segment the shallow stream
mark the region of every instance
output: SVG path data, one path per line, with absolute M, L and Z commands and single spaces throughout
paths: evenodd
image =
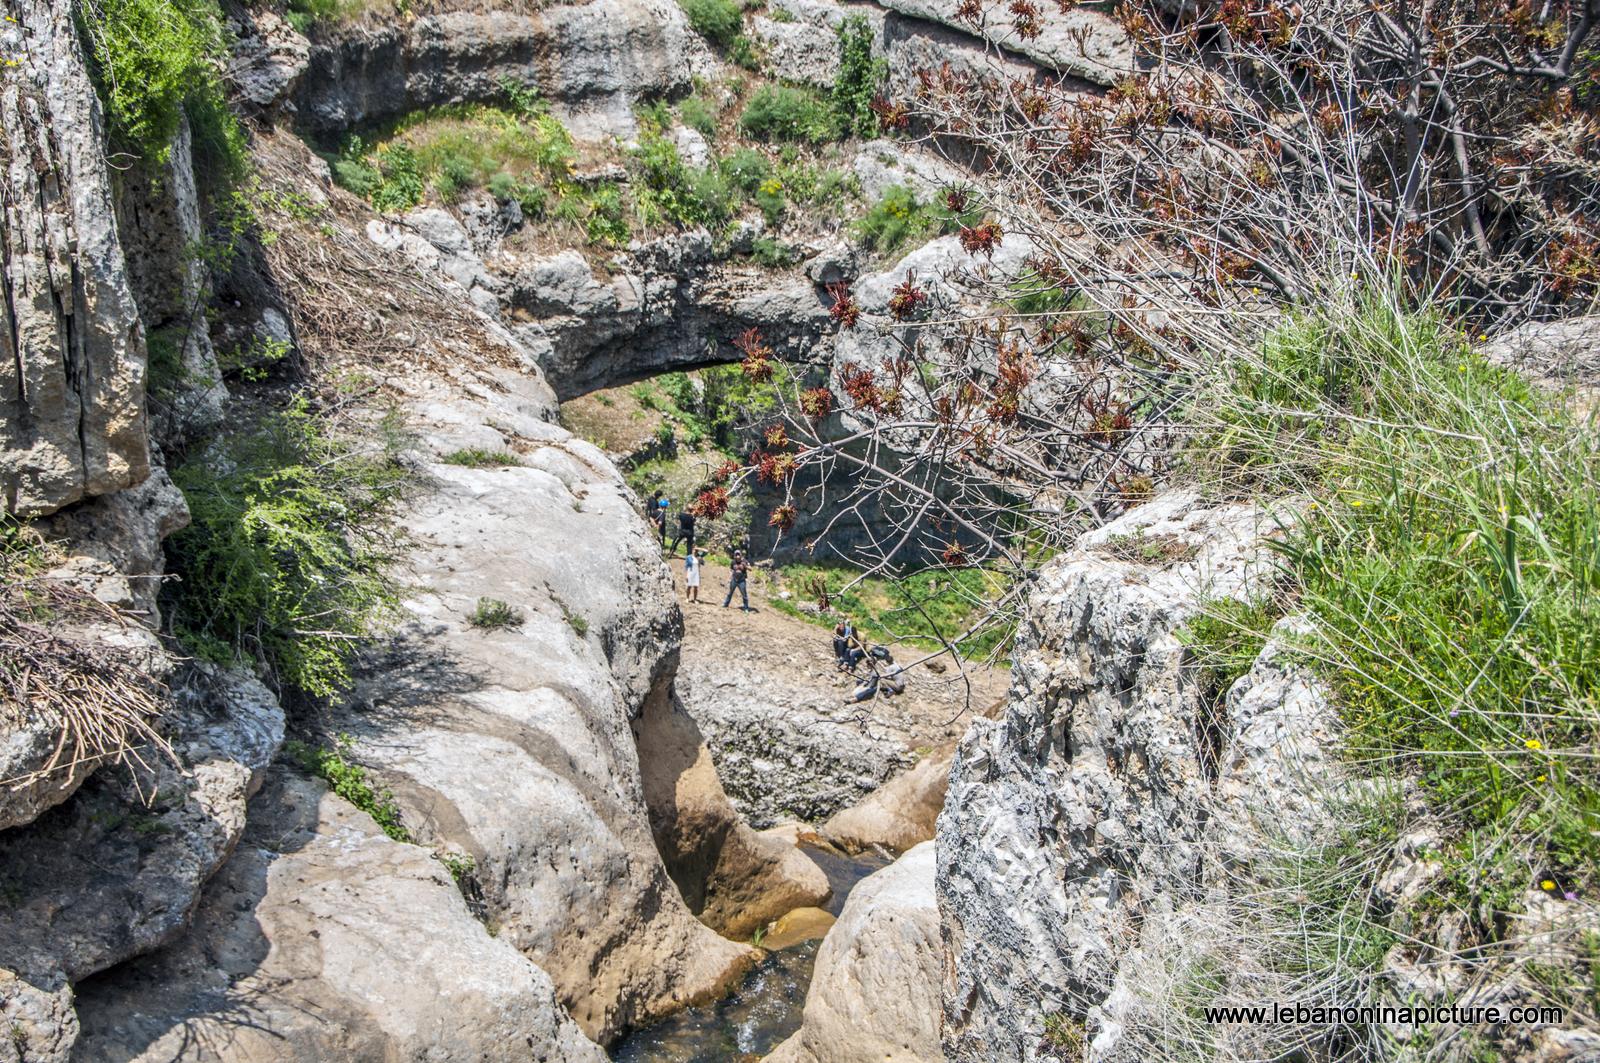
M 803 1009 L 820 941 L 812 940 L 771 953 L 747 975 L 736 990 L 719 1001 L 686 1010 L 627 1037 L 612 1052 L 613 1063 L 745 1063 L 769 1053 L 800 1027 Z M 837 917 L 851 889 L 863 878 L 886 865 L 887 861 L 871 853 L 852 858 L 810 847 L 804 851 L 827 873 L 833 893 L 825 908 Z

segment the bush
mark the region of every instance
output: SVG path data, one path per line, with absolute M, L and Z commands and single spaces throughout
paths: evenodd
M 378 151 L 374 158 L 380 182 L 371 190 L 370 199 L 374 207 L 381 211 L 394 212 L 407 210 L 421 202 L 424 192 L 424 182 L 417 160 L 411 149 L 402 144 L 395 144 Z
M 867 249 L 886 254 L 895 252 L 910 241 L 954 231 L 960 222 L 941 204 L 922 204 L 908 187 L 896 185 L 885 189 L 879 199 L 852 228 Z
M 732 187 L 747 196 L 754 195 L 761 184 L 773 175 L 772 164 L 764 154 L 757 150 L 749 148 L 739 148 L 720 162 L 719 170 Z
M 215 659 L 263 664 L 280 686 L 315 696 L 331 696 L 347 685 L 351 651 L 380 627 L 395 605 L 395 590 L 384 569 L 389 557 L 382 522 L 404 479 L 390 449 L 364 452 L 330 435 L 302 398 L 175 468 L 171 476 L 187 500 L 192 524 L 167 540 L 170 568 L 179 577 L 166 587 L 174 631 L 197 653 Z
M 735 0 L 678 0 L 693 29 L 712 43 L 724 47 L 729 46 L 740 33 L 743 26 L 742 6 Z
M 519 626 L 525 621 L 521 611 L 501 600 L 489 597 L 482 597 L 477 601 L 474 611 L 468 618 L 470 625 L 486 630 L 496 630 Z
M 766 84 L 757 89 L 746 105 L 738 124 L 742 133 L 756 139 L 821 143 L 839 139 L 844 131 L 830 102 L 813 90 L 791 86 Z
M 522 464 L 516 454 L 503 450 L 488 450 L 480 448 L 464 448 L 450 453 L 443 458 L 444 463 L 466 467 L 479 468 L 517 466 Z
M 212 0 L 87 0 L 77 6 L 80 29 L 87 40 L 92 72 L 107 112 L 113 138 L 130 151 L 157 165 L 165 161 L 187 105 L 204 114 L 210 134 L 206 139 L 229 155 L 230 169 L 243 168 L 243 135 L 227 107 L 217 70 L 224 56 L 221 11 Z
M 647 226 L 660 217 L 679 225 L 709 224 L 726 221 L 730 214 L 729 197 L 715 183 L 697 179 L 682 162 L 673 143 L 659 136 L 645 136 L 632 156 L 636 173 L 633 189 L 637 207 Z
M 864 137 L 874 137 L 879 131 L 879 122 L 872 103 L 887 75 L 887 62 L 872 57 L 872 29 L 863 16 L 851 16 L 838 26 L 840 65 L 831 93 L 831 103 L 842 131 Z
M 626 243 L 631 234 L 625 214 L 623 199 L 620 191 L 616 185 L 608 183 L 597 187 L 588 194 L 584 200 L 588 213 L 584 224 L 588 240 L 593 243 L 617 246 Z
M 760 264 L 769 268 L 782 268 L 792 265 L 798 257 L 792 248 L 773 238 L 764 236 L 756 238 L 752 245 L 752 257 Z

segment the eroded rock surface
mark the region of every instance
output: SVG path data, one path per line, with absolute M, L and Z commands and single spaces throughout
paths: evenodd
M 885 868 L 864 879 L 853 889 L 840 917 L 823 941 L 806 1001 L 802 1029 L 766 1058 L 773 1063 L 937 1063 L 945 1059 L 940 1044 L 940 985 L 944 960 L 934 885 L 936 865 L 934 843 L 925 841 Z
M 471 914 L 445 868 L 424 849 L 392 841 L 366 816 L 313 781 L 280 769 L 251 804 L 249 831 L 238 852 L 207 890 L 193 929 L 179 944 L 81 986 L 77 1001 L 83 1029 L 73 1060 L 106 1061 L 335 1059 L 540 1060 L 550 1063 L 603 1063 L 606 1057 L 564 1013 L 549 978 L 505 940 L 493 938 Z
M 944 987 L 945 1047 L 952 1061 L 1030 1060 L 1038 1057 L 1046 1017 L 1073 1000 L 1102 1000 L 1149 906 L 1187 896 L 1198 883 L 1210 788 L 1224 749 L 1218 712 L 1187 662 L 1177 632 L 1205 597 L 1243 598 L 1263 586 L 1271 567 L 1262 544 L 1273 525 L 1258 509 L 1243 505 L 1208 507 L 1192 494 L 1176 493 L 1153 500 L 1093 533 L 1043 569 L 1017 640 L 1011 698 L 1002 719 L 975 721 L 958 749 L 939 829 L 939 897 L 949 958 Z M 1161 565 L 1127 560 L 1120 544 L 1141 536 L 1173 544 Z
M 150 461 L 144 406 L 146 351 L 115 223 L 103 150 L 100 108 L 79 47 L 72 4 L 56 0 L 29 0 L 11 5 L 0 38 L 8 62 L 0 86 L 0 180 L 4 189 L 4 297 L 0 335 L 0 499 L 6 512 L 32 516 L 50 512 L 81 498 L 114 492 L 148 476 Z

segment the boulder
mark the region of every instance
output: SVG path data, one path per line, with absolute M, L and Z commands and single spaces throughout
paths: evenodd
M 1520 372 L 1548 387 L 1559 388 L 1575 387 L 1592 397 L 1600 385 L 1600 316 L 1581 316 L 1557 321 L 1532 323 L 1496 336 L 1483 345 L 1482 354 L 1491 362 Z
M 885 868 L 864 879 L 852 891 L 839 919 L 822 942 L 805 1006 L 802 1028 L 768 1057 L 769 1063 L 941 1063 L 945 1058 L 940 1046 L 940 985 L 944 965 L 939 912 L 934 889 L 936 862 L 934 843 L 925 841 Z
M 229 11 L 229 24 L 233 33 L 225 74 L 237 97 L 257 108 L 268 109 L 289 98 L 297 89 L 310 61 L 310 44 L 282 16 L 271 10 L 245 8 Z
M 34 978 L 64 977 L 74 982 L 169 941 L 183 931 L 206 880 L 227 858 L 244 829 L 245 804 L 282 740 L 285 720 L 276 700 L 259 682 L 245 674 L 198 665 L 176 684 L 173 704 L 164 722 L 171 750 L 145 749 L 126 768 L 102 769 L 77 792 L 71 802 L 52 809 L 28 825 L 0 833 L 0 894 L 8 899 L 0 909 L 0 967 Z
M 0 47 L 12 65 L 0 93 L 0 178 L 7 210 L 3 227 L 4 353 L 0 357 L 0 502 L 7 513 L 31 516 L 52 512 L 78 499 L 117 491 L 145 479 L 151 466 L 144 405 L 146 350 L 113 213 L 99 105 L 80 50 L 73 5 L 65 0 L 27 0 L 15 5 L 0 29 Z
M 553 1063 L 603 1063 L 606 1057 L 562 1010 L 548 975 L 475 920 L 446 869 L 424 849 L 390 840 L 369 817 L 313 781 L 279 768 L 252 804 L 245 842 L 206 891 L 192 930 L 181 942 L 81 986 L 77 1000 L 82 1032 L 72 1059 L 88 1063 L 190 1059 L 215 1062 L 284 1059 L 544 1060 Z
M 1030 40 L 1018 34 L 1010 17 L 997 10 L 977 26 L 959 17 L 960 0 L 878 0 L 882 7 L 907 18 L 940 24 L 1055 72 L 1095 85 L 1108 86 L 1134 69 L 1133 43 L 1111 15 L 1095 8 L 1076 7 L 1064 13 L 1041 6 L 1038 35 Z
M 820 828 L 827 838 L 845 851 L 855 853 L 878 846 L 900 854 L 934 837 L 937 819 L 943 807 L 954 750 L 952 745 L 921 758 L 914 766 L 892 778 L 859 803 L 830 817 Z
M 944 988 L 945 1050 L 956 1061 L 1038 1058 L 1047 1015 L 1106 997 L 1124 952 L 1153 904 L 1178 904 L 1200 881 L 1210 791 L 1223 751 L 1210 696 L 1190 666 L 1178 632 L 1205 598 L 1245 598 L 1267 585 L 1272 565 L 1264 543 L 1272 533 L 1272 518 L 1248 505 L 1207 506 L 1193 493 L 1175 492 L 1158 498 L 1091 533 L 1043 569 L 1031 596 L 1014 655 L 1011 696 L 1002 719 L 975 721 L 958 748 L 938 829 L 940 903 L 949 958 Z M 1132 562 L 1102 548 L 1113 536 L 1166 536 L 1185 547 L 1158 563 Z

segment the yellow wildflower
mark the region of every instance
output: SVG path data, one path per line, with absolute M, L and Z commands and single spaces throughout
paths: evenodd
M 1525 739 L 1523 745 L 1529 750 L 1536 751 L 1542 749 L 1542 742 L 1536 738 Z
M 1541 888 L 1547 891 L 1554 891 L 1556 888 L 1556 884 L 1553 880 L 1545 879 L 1540 882 Z
M 1542 774 L 1536 778 L 1535 782 L 1541 784 L 1547 782 L 1547 776 Z

